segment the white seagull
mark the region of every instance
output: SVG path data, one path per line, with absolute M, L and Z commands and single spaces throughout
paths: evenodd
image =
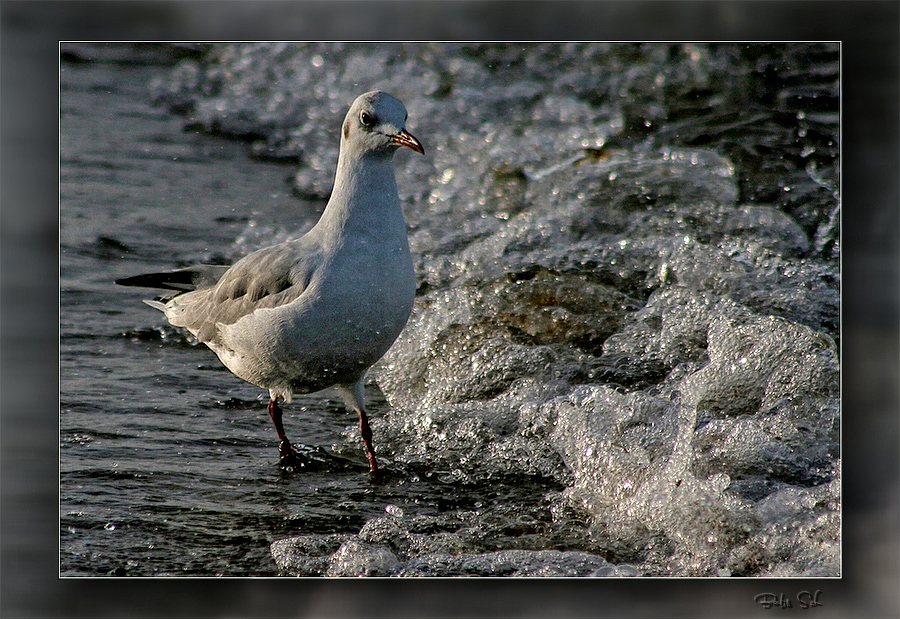
M 401 101 L 386 92 L 374 91 L 358 96 L 345 117 L 341 131 L 340 150 L 332 194 L 317 224 L 302 237 L 252 252 L 231 266 L 200 265 L 174 271 L 117 279 L 120 285 L 158 288 L 171 291 L 145 303 L 163 312 L 172 325 L 184 327 L 216 353 L 224 365 L 237 376 L 270 391 L 269 412 L 280 441 L 281 465 L 292 466 L 298 457 L 283 429 L 280 401 L 290 402 L 293 393 L 310 393 L 334 386 L 357 415 L 372 478 L 379 476 L 364 400 L 364 381 L 367 370 L 383 356 L 404 328 L 414 303 L 416 281 L 393 168 L 393 154 L 404 145 L 424 155 L 423 145 L 404 128 L 408 113 Z

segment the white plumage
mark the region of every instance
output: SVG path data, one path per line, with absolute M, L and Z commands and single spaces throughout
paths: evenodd
M 393 168 L 393 154 L 403 145 L 424 154 L 421 144 L 405 130 L 406 111 L 401 101 L 386 93 L 377 91 L 360 95 L 352 105 L 342 125 L 339 158 L 331 197 L 318 223 L 303 237 L 252 252 L 230 267 L 203 265 L 166 273 L 149 274 L 117 280 L 118 284 L 162 288 L 171 291 L 146 303 L 164 312 L 170 323 L 187 329 L 213 350 L 233 374 L 270 391 L 269 411 L 279 436 L 282 463 L 289 466 L 297 456 L 283 430 L 279 400 L 290 401 L 292 393 L 307 393 L 334 386 L 357 413 L 372 476 L 379 474 L 362 396 L 365 372 L 384 355 L 404 327 L 414 302 L 416 283 Z

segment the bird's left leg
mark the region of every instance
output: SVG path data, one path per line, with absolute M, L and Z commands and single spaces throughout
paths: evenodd
M 358 415 L 360 432 L 364 444 L 371 475 L 373 481 L 380 481 L 381 476 L 376 459 L 372 440 L 373 434 L 368 422 L 367 414 L 365 410 L 364 395 L 364 383 L 365 377 L 363 376 L 354 385 L 348 385 L 338 386 L 338 390 L 344 398 L 348 406 L 354 410 Z

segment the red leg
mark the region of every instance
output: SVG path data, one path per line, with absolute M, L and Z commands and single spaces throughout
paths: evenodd
M 349 408 L 356 411 L 359 417 L 359 425 L 361 436 L 363 440 L 368 461 L 371 475 L 373 481 L 378 482 L 381 478 L 375 455 L 372 439 L 373 434 L 368 422 L 367 416 L 365 411 L 364 394 L 364 377 L 361 377 L 356 383 L 350 384 L 336 385 L 337 389 L 344 399 Z
M 366 453 L 370 468 L 370 472 L 373 480 L 380 480 L 380 475 L 375 456 L 372 440 L 372 431 L 368 423 L 367 417 L 364 409 L 359 408 L 358 412 L 359 416 L 359 424 L 361 435 L 365 445 Z
M 281 458 L 289 457 L 295 453 L 289 440 L 285 434 L 282 422 L 282 411 L 276 399 L 271 398 L 268 407 L 268 411 L 275 427 L 280 443 L 279 448 Z

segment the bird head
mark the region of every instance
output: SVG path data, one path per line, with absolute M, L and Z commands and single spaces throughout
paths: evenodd
M 406 146 L 424 155 L 424 149 L 419 141 L 405 129 L 407 112 L 402 102 L 388 93 L 380 91 L 372 91 L 359 96 L 350 107 L 342 126 L 342 148 L 354 147 L 364 151 L 394 153 L 399 147 Z

